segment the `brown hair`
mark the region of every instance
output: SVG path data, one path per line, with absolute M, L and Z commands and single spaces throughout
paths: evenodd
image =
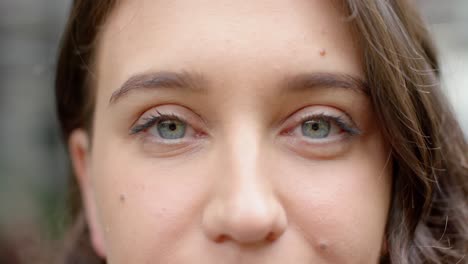
M 371 100 L 385 137 L 392 147 L 393 179 L 392 201 L 386 231 L 388 254 L 382 259 L 382 263 L 458 263 L 464 258 L 468 248 L 468 179 L 468 146 L 463 134 L 441 90 L 439 65 L 433 43 L 425 26 L 410 0 L 348 0 L 343 2 L 356 37 L 363 49 L 363 56 Z M 57 68 L 56 83 L 57 111 L 63 134 L 66 140 L 74 129 L 83 127 L 91 131 L 94 102 L 91 71 L 95 49 L 101 27 L 117 1 L 74 0 L 64 35 Z M 63 263 L 106 263 L 93 253 L 86 224 L 83 219 L 79 193 L 73 180 L 71 196 L 74 223 Z

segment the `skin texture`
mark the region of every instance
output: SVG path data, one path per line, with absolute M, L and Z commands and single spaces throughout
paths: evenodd
M 377 263 L 384 249 L 384 231 L 390 203 L 391 178 L 388 148 L 380 132 L 368 96 L 363 91 L 325 85 L 294 91 L 286 90 L 282 84 L 288 76 L 315 73 L 345 74 L 363 79 L 364 75 L 360 52 L 340 11 L 328 1 L 293 0 L 285 1 L 122 1 L 112 13 L 102 31 L 98 44 L 93 77 L 96 101 L 93 134 L 78 129 L 72 133 L 69 144 L 72 160 L 82 193 L 95 251 L 111 263 Z M 194 75 L 201 89 L 197 90 L 171 87 L 148 87 L 129 90 L 110 102 L 127 80 L 137 75 L 158 72 L 174 72 Z M 184 138 L 177 141 L 159 138 L 154 126 L 138 133 L 131 133 L 132 129 L 158 112 L 165 114 L 174 114 L 186 120 L 187 128 Z M 301 133 L 301 116 L 305 114 L 341 116 L 357 132 L 351 135 L 331 121 L 332 135 L 323 139 L 311 139 Z

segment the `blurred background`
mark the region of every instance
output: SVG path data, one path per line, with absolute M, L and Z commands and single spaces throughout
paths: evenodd
M 54 67 L 58 45 L 71 1 L 57 0 L 0 0 L 0 263 L 3 263 L 1 257 L 7 246 L 20 246 L 22 255 L 32 255 L 37 254 L 30 245 L 50 243 L 59 238 L 63 232 L 64 225 L 65 195 L 68 172 L 68 163 L 60 137 L 55 114 L 53 85 L 54 77 Z M 445 88 L 466 134 L 468 130 L 468 0 L 419 0 L 418 2 L 434 36 L 440 50 Z

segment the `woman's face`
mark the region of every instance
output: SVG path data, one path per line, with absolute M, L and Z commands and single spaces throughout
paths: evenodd
M 336 263 L 376 263 L 384 248 L 384 232 L 390 200 L 391 180 L 388 148 L 380 132 L 366 90 L 361 53 L 340 10 L 329 1 L 309 0 L 265 1 L 226 1 L 222 0 L 180 1 L 123 1 L 113 11 L 101 33 L 92 77 L 95 82 L 96 98 L 93 136 L 77 129 L 70 139 L 71 153 L 83 194 L 85 208 L 95 250 L 110 263 Z

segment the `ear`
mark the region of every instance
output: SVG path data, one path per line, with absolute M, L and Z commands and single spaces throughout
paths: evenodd
M 89 138 L 87 132 L 82 129 L 76 129 L 70 134 L 68 145 L 75 176 L 79 186 L 86 219 L 91 235 L 91 243 L 96 253 L 102 258 L 106 258 L 106 253 L 102 227 L 99 222 L 97 215 L 97 207 L 91 180 L 90 171 L 91 173 L 90 151 Z

